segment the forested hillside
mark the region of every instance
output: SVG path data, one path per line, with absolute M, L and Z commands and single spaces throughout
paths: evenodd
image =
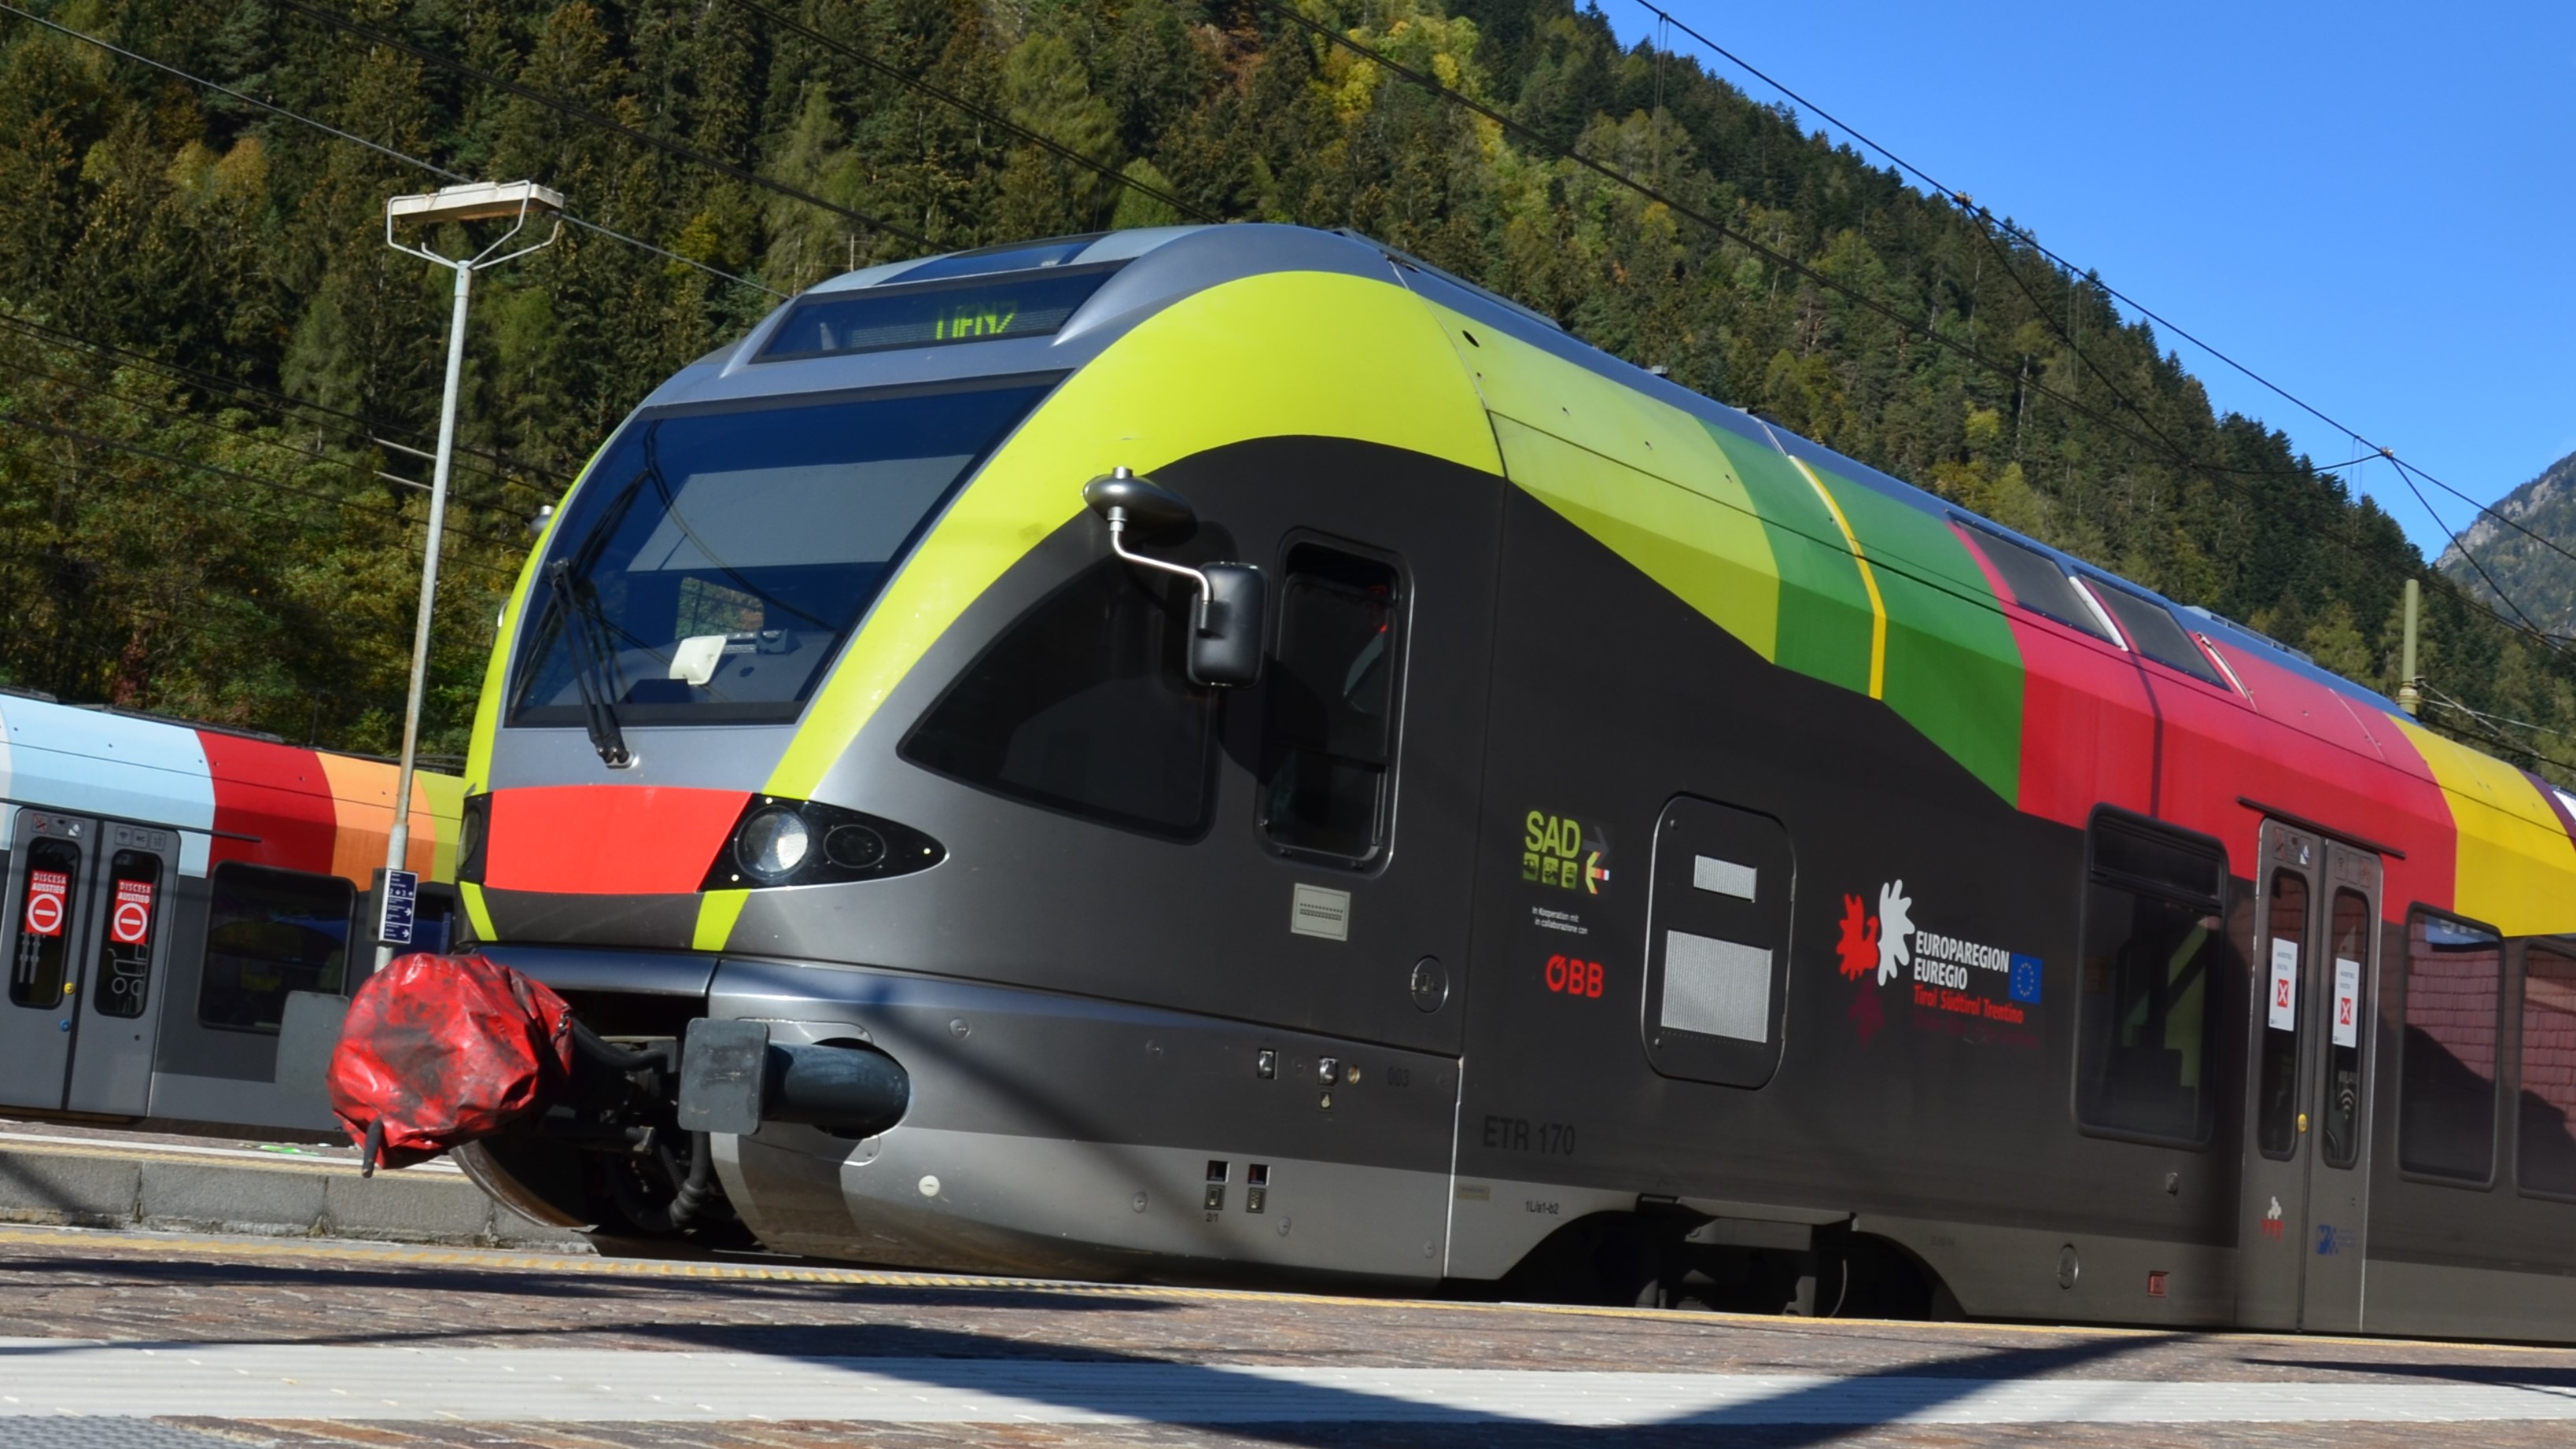
M 2466 592 L 2505 611 L 2523 609 L 2539 629 L 2576 638 L 2576 454 L 2570 454 L 2493 505 L 2493 514 L 2476 519 L 2437 560 L 2437 566 Z
M 1679 59 L 1618 47 L 1604 19 L 1555 0 L 1280 0 L 68 0 L 15 0 L 78 37 L 5 12 L 0 21 L 0 563 L 15 621 L 0 637 L 0 675 L 17 685 L 382 751 L 396 738 L 448 279 L 383 245 L 383 200 L 460 177 L 546 182 L 584 224 L 482 284 L 470 350 L 461 497 L 440 621 L 433 747 L 459 750 L 498 600 L 522 555 L 525 517 L 556 495 L 623 412 L 668 371 L 738 333 L 785 294 L 851 265 L 1035 235 L 1187 219 L 1265 219 L 1357 228 L 1554 314 L 1581 336 L 2192 602 L 2249 622 L 2359 680 L 2392 687 L 2400 584 L 2424 564 L 2391 520 L 2252 419 L 2213 416 L 2202 388 L 2152 335 L 1962 203 L 1923 195 Z M 2541 730 L 2576 729 L 2576 667 L 2433 588 L 2426 669 L 2450 697 Z M 2576 742 L 2455 712 L 2434 719 L 2464 737 L 2576 759 Z M 1510 117 L 1507 130 L 1329 40 L 1338 33 Z

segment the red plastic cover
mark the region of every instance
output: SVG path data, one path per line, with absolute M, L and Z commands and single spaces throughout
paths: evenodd
M 365 1143 L 371 1125 L 381 1125 L 382 1164 L 399 1168 L 493 1133 L 543 1104 L 548 1093 L 567 1081 L 573 1053 L 571 1008 L 549 988 L 479 954 L 459 957 L 417 953 L 398 957 L 362 984 L 351 1002 L 327 1078 L 333 1111 L 355 1140 Z

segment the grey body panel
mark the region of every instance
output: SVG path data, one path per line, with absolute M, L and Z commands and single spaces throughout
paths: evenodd
M 717 957 L 683 952 L 646 952 L 518 943 L 481 946 L 482 953 L 560 992 L 611 991 L 621 994 L 704 998 L 715 978 Z
M 1362 871 L 1278 855 L 1259 835 L 1256 767 L 1265 699 L 1255 690 L 1222 699 L 1216 796 L 1206 836 L 1183 843 L 1105 827 L 948 781 L 899 757 L 902 736 L 985 644 L 1045 593 L 1106 555 L 1106 542 L 1087 513 L 1042 545 L 977 602 L 897 688 L 815 792 L 815 798 L 907 822 L 928 822 L 951 856 L 930 872 L 878 882 L 753 893 L 731 938 L 735 947 L 783 957 L 847 960 L 1158 1003 L 1362 1040 L 1455 1054 L 1463 1043 L 1459 996 L 1436 1013 L 1417 1010 L 1407 988 L 1415 963 L 1432 956 L 1461 976 L 1479 812 L 1486 646 L 1477 625 L 1494 589 L 1488 529 L 1499 513 L 1498 483 L 1461 468 L 1362 445 L 1319 440 L 1284 440 L 1219 450 L 1157 474 L 1222 525 L 1172 553 L 1247 557 L 1274 571 L 1302 521 L 1331 520 L 1337 535 L 1400 557 L 1412 596 L 1391 851 Z M 1302 883 L 1351 893 L 1347 941 L 1291 933 L 1292 890 Z M 1138 883 L 1189 882 L 1142 900 Z
M 901 1124 L 861 1143 L 805 1127 L 771 1125 L 720 1157 L 729 1194 L 761 1240 L 779 1248 L 926 1265 L 989 1263 L 1023 1271 L 1125 1275 L 1174 1271 L 1170 1260 L 1302 1267 L 1379 1277 L 1439 1276 L 1458 1071 L 1449 1059 L 1156 1008 L 930 977 L 726 957 L 716 976 L 709 1015 L 772 1022 L 773 1039 L 864 1039 L 902 1064 L 913 1080 L 913 1107 Z M 1268 1169 L 1259 1211 L 1248 1200 L 1251 1164 Z M 1323 1060 L 1337 1063 L 1331 1088 L 1317 1078 Z M 1274 1052 L 1274 1075 L 1259 1076 L 1261 1052 Z M 1226 1163 L 1223 1182 L 1211 1182 L 1210 1162 Z
M 721 729 L 634 726 L 623 731 L 635 759 L 630 766 L 612 771 L 602 763 L 581 726 L 514 728 L 510 747 L 493 751 L 489 779 L 478 788 L 502 789 L 573 781 L 706 788 L 740 788 L 744 780 L 761 778 L 774 768 L 795 733 L 793 725 L 747 726 Z

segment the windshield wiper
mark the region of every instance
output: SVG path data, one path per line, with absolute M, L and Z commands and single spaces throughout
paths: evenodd
M 570 635 L 576 685 L 580 693 L 590 742 L 605 764 L 612 768 L 624 768 L 634 760 L 625 742 L 613 700 L 615 690 L 610 666 L 615 652 L 596 595 L 585 586 L 576 585 L 570 560 L 558 559 L 549 564 L 548 575 L 553 588 L 549 611 Z

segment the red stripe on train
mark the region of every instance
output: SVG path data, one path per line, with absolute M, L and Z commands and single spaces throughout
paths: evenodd
M 565 894 L 676 894 L 696 892 L 749 798 L 748 792 L 657 786 L 582 785 L 507 789 L 492 792 L 482 883 L 497 889 Z
M 274 867 L 328 875 L 333 868 L 338 821 L 327 776 L 314 750 L 267 743 L 208 730 L 196 735 L 209 765 L 215 805 L 214 828 L 231 835 L 217 835 L 212 842 L 212 861 L 241 860 Z

